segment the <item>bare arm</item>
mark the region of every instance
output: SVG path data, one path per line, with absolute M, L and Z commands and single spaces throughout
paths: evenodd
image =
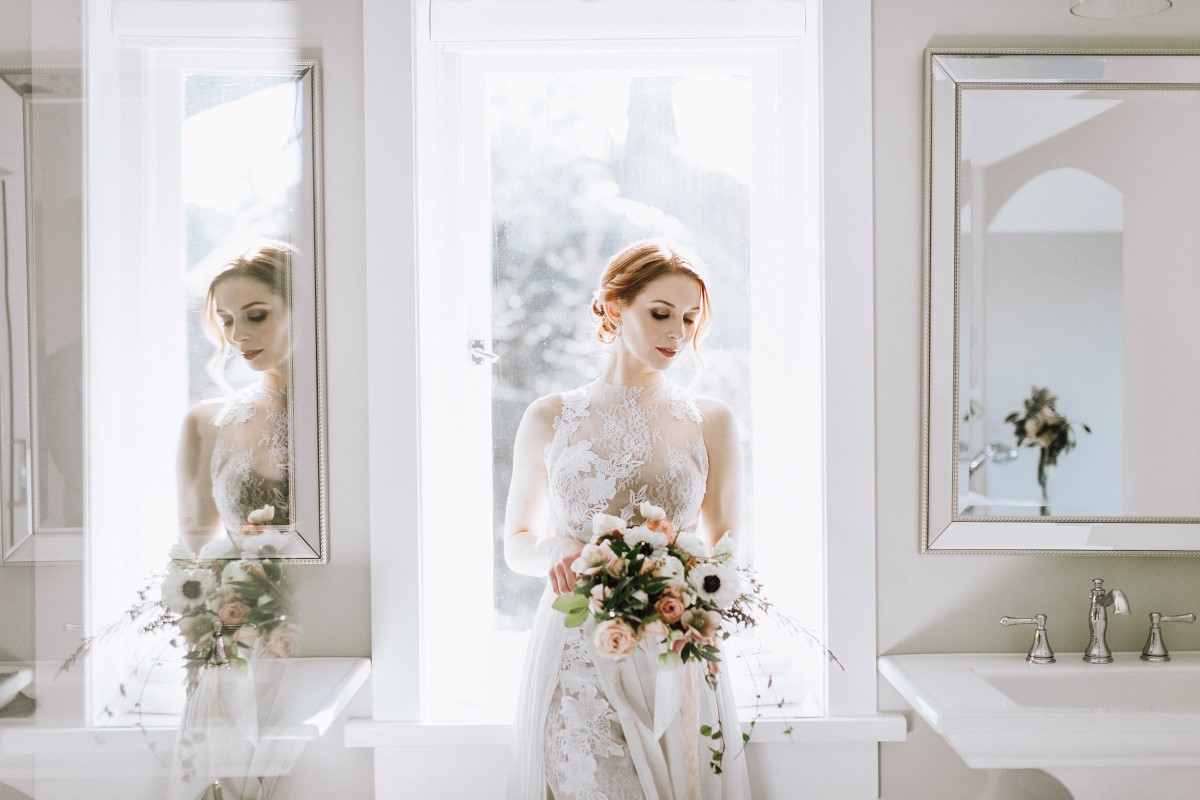
M 725 403 L 712 399 L 702 399 L 699 404 L 703 417 L 702 428 L 709 461 L 709 469 L 705 495 L 701 508 L 701 532 L 711 546 L 728 530 L 734 537 L 738 534 L 741 521 L 741 490 L 743 458 L 736 417 Z
M 213 500 L 210 465 L 215 434 L 211 424 L 214 407 L 198 406 L 188 412 L 183 423 L 178 451 L 177 470 L 179 501 L 179 521 L 183 542 L 195 553 L 220 532 L 220 516 Z
M 512 477 L 506 508 L 504 531 L 504 549 L 506 562 L 513 571 L 532 576 L 549 575 L 554 591 L 559 594 L 574 588 L 574 576 L 568 567 L 582 549 L 582 543 L 568 537 L 555 537 L 539 540 L 539 526 L 544 518 L 547 481 L 543 451 L 553 437 L 553 420 L 561 411 L 561 398 L 550 396 L 535 401 L 526 411 L 520 423 L 515 440 Z

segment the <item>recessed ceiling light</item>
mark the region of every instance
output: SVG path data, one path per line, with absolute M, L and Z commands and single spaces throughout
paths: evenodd
M 1123 18 L 1143 16 L 1161 12 L 1172 8 L 1172 0 L 1083 0 L 1070 8 L 1071 13 L 1077 16 L 1093 18 Z

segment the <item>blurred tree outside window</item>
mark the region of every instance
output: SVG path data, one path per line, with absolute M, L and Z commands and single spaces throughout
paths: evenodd
M 696 391 L 721 398 L 730 404 L 747 432 L 750 428 L 749 256 L 751 132 L 750 81 L 746 75 L 701 73 L 670 75 L 495 75 L 488 80 L 493 245 L 492 268 L 492 344 L 501 359 L 492 369 L 494 600 L 499 630 L 528 630 L 545 581 L 510 572 L 503 560 L 503 518 L 512 465 L 512 444 L 523 411 L 536 397 L 580 386 L 597 376 L 603 360 L 602 347 L 594 337 L 590 304 L 606 259 L 629 242 L 648 237 L 665 237 L 693 248 L 707 264 L 714 312 L 712 328 L 700 349 L 701 366 L 692 357 L 673 367 L 668 378 L 688 386 L 697 374 Z M 748 472 L 744 514 L 752 508 Z M 748 464 L 751 441 L 744 436 Z

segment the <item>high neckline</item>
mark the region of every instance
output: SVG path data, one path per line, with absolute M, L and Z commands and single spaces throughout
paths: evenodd
M 656 390 L 661 389 L 668 385 L 669 381 L 664 377 L 653 383 L 647 384 L 638 384 L 620 383 L 612 381 L 601 376 L 595 379 L 595 383 L 605 386 L 623 390 Z

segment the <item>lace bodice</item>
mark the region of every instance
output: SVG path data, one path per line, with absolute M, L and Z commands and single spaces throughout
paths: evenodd
M 550 535 L 570 534 L 583 539 L 591 534 L 591 519 L 599 512 L 630 519 L 645 500 L 663 508 L 678 530 L 695 530 L 708 476 L 708 460 L 701 428 L 701 415 L 689 391 L 667 380 L 655 387 L 618 386 L 598 380 L 563 395 L 562 413 L 554 420 L 554 437 L 544 450 L 551 517 Z
M 214 500 L 225 528 L 235 533 L 246 522 L 251 511 L 269 504 L 276 509 L 272 525 L 286 525 L 290 520 L 289 493 L 289 444 L 286 393 L 273 390 L 259 383 L 232 394 L 212 421 L 217 429 L 211 464 L 211 474 Z

